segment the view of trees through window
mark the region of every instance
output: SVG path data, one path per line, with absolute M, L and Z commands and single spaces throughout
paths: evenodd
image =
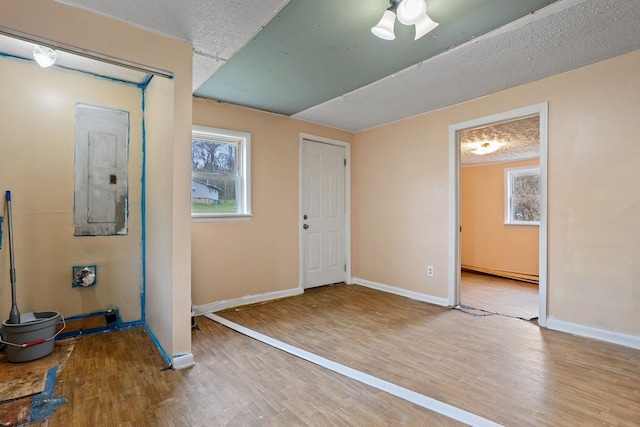
M 230 141 L 200 138 L 194 136 L 192 140 L 192 212 L 237 212 L 237 204 L 239 177 L 238 159 L 239 143 L 235 141 Z
M 510 171 L 511 203 L 510 222 L 540 222 L 540 182 L 539 169 L 529 169 L 522 171 Z

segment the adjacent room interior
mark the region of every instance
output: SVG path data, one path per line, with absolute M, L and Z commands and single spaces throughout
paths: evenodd
M 11 193 L 11 228 L 7 198 L 0 206 L 0 314 L 8 319 L 16 295 L 21 314 L 58 311 L 65 320 L 56 325 L 55 336 L 32 338 L 17 354 L 46 342 L 55 342 L 51 355 L 16 364 L 2 351 L 0 418 L 16 425 L 48 421 L 53 425 L 400 425 L 539 425 L 638 424 L 640 332 L 638 278 L 640 226 L 630 220 L 640 208 L 639 153 L 633 116 L 640 108 L 640 5 L 622 0 L 488 1 L 480 12 L 467 0 L 455 3 L 434 0 L 341 2 L 333 0 L 210 1 L 188 7 L 175 3 L 71 1 L 3 0 L 0 18 L 0 186 Z M 47 48 L 57 55 L 48 68 L 38 65 L 32 51 Z M 402 15 L 411 2 L 427 6 L 412 25 Z
M 538 317 L 539 248 L 540 202 L 540 121 L 538 115 L 458 131 L 461 154 L 460 166 L 461 264 L 460 297 L 461 309 L 480 315 L 500 314 L 519 317 L 530 320 Z

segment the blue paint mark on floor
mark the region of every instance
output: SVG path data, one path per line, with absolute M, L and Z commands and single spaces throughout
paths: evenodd
M 46 378 L 44 390 L 41 393 L 34 396 L 32 402 L 29 419 L 30 423 L 47 421 L 52 416 L 56 409 L 54 408 L 68 402 L 64 397 L 54 397 L 57 373 L 57 367 L 53 367 L 48 370 Z

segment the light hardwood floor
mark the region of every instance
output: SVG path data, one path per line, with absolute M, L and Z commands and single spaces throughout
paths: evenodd
M 460 292 L 461 304 L 495 313 L 527 319 L 538 317 L 538 285 L 526 282 L 466 271 L 461 272 L 461 287 Z
M 371 388 L 248 338 L 203 317 L 198 320 L 200 330 L 193 331 L 193 351 L 197 365 L 181 371 L 163 370 L 164 363 L 143 328 L 84 337 L 78 342 L 65 368 L 58 377 L 56 395 L 65 397 L 69 402 L 58 407 L 48 427 L 179 426 L 192 427 L 239 426 L 460 426 L 457 422 Z
M 303 295 L 217 314 L 290 344 L 492 420 L 510 426 L 551 426 L 640 425 L 640 351 L 539 328 L 535 323 L 504 317 L 473 317 L 459 311 L 427 304 L 353 285 L 337 285 L 308 290 Z M 297 425 L 418 426 L 459 425 L 454 421 L 284 353 L 201 317 L 198 321 L 201 331 L 193 331 L 193 350 L 197 365 L 184 371 L 162 371 L 163 363 L 144 331 L 139 329 L 85 337 L 79 341 L 59 379 L 56 391 L 70 402 L 57 408 L 50 426 L 140 426 Z
M 339 285 L 305 291 L 304 295 L 239 310 L 231 310 L 217 314 L 280 340 L 500 423 L 512 426 L 543 426 L 640 425 L 640 351 L 539 328 L 536 323 L 501 316 L 473 317 L 459 311 L 431 305 L 353 285 Z

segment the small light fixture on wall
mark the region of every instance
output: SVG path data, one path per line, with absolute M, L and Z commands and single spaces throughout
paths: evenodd
M 57 58 L 57 53 L 52 49 L 48 47 L 36 45 L 33 50 L 33 57 L 40 67 L 45 68 L 50 66 L 54 64 Z
M 416 32 L 414 40 L 417 40 L 438 26 L 439 24 L 433 21 L 426 13 L 426 5 L 425 0 L 390 0 L 391 6 L 387 8 L 378 24 L 371 29 L 373 34 L 385 40 L 395 40 L 394 27 L 396 14 L 398 21 L 405 25 L 415 25 Z

